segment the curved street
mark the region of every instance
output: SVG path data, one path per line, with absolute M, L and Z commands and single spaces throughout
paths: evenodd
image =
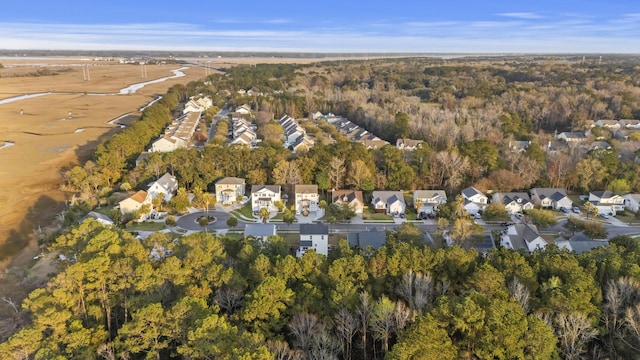
M 199 225 L 197 219 L 205 215 L 205 212 L 202 211 L 193 213 L 177 218 L 177 226 L 181 228 L 187 230 L 198 231 L 202 231 L 205 229 Z M 206 215 L 215 217 L 215 222 L 211 223 L 206 228 L 210 230 L 217 229 L 226 229 L 229 227 L 226 223 L 227 219 L 231 216 L 228 212 L 211 210 L 206 213 L 207 214 Z M 239 226 L 241 222 L 239 219 Z

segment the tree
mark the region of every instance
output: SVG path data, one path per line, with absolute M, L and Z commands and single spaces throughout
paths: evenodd
M 283 214 L 283 222 L 284 222 L 288 225 L 289 225 L 296 221 L 296 217 L 294 213 L 291 210 L 287 209 L 286 208 Z
M 272 173 L 273 182 L 277 184 L 300 184 L 301 180 L 300 172 L 296 162 L 289 162 L 285 160 L 280 160 L 276 165 Z
M 527 215 L 530 219 L 532 223 L 539 227 L 544 228 L 557 224 L 557 220 L 554 213 L 552 211 L 540 209 L 532 209 L 527 211 Z
M 598 334 L 597 330 L 593 328 L 589 319 L 582 314 L 571 314 L 557 313 L 551 320 L 551 324 L 555 330 L 556 335 L 559 339 L 559 343 L 561 351 L 565 359 L 581 359 L 586 350 L 587 344 Z
M 396 360 L 413 359 L 449 359 L 453 360 L 458 358 L 458 350 L 451 340 L 446 329 L 441 327 L 435 319 L 429 314 L 421 318 L 406 331 L 399 339 L 387 356 L 388 359 Z
M 285 279 L 268 276 L 247 296 L 247 300 L 242 313 L 242 318 L 249 323 L 253 325 L 255 330 L 260 330 L 265 334 L 269 335 L 272 331 L 276 333 L 284 326 L 285 320 L 282 316 L 282 312 L 291 304 L 294 298 L 294 294 L 292 290 L 287 288 Z
M 372 181 L 372 175 L 364 160 L 358 159 L 351 162 L 349 174 L 347 181 L 347 185 L 353 185 L 357 189 L 362 189 L 364 183 L 368 181 Z
M 266 207 L 262 207 L 264 208 L 261 208 L 258 215 L 262 222 L 265 223 L 267 222 L 270 216 L 270 211 Z
M 347 309 L 343 307 L 333 316 L 335 330 L 342 345 L 342 351 L 345 360 L 350 360 L 352 356 L 352 344 L 354 336 L 355 336 L 359 326 L 358 318 Z
M 119 337 L 116 346 L 120 354 L 132 354 L 146 353 L 150 356 L 160 360 L 160 352 L 168 347 L 170 338 L 169 329 L 167 318 L 161 304 L 157 303 L 152 303 L 134 313 L 131 321 L 125 324 L 119 331 Z
M 583 233 L 592 239 L 606 239 L 608 233 L 603 223 L 591 221 L 583 222 Z
M 627 181 L 626 179 L 617 178 L 617 179 L 612 180 L 607 188 L 616 194 L 620 195 L 628 193 L 631 189 L 631 187 Z
M 403 138 L 407 138 L 409 134 L 409 123 L 410 119 L 407 113 L 402 112 L 398 112 L 395 116 L 395 138 L 398 139 Z
M 456 244 L 461 246 L 462 244 L 476 233 L 477 231 L 473 225 L 473 223 L 467 218 L 458 218 L 454 221 L 451 232 L 450 231 L 449 235 L 456 243 Z
M 584 208 L 587 216 L 587 221 L 589 218 L 589 216 L 594 217 L 594 218 L 598 215 L 599 211 L 597 207 L 592 203 L 588 201 L 584 204 Z
M 209 223 L 209 218 L 206 216 L 202 216 L 197 219 L 198 224 L 207 231 L 207 227 Z
M 382 341 L 382 346 L 383 354 L 386 354 L 388 350 L 389 340 L 395 329 L 395 319 L 394 314 L 395 306 L 393 302 L 384 296 L 374 304 L 371 316 L 370 328 L 375 339 Z
M 227 219 L 226 223 L 231 229 L 235 228 L 238 224 L 238 220 L 235 216 L 231 216 Z
M 340 189 L 342 185 L 345 172 L 344 161 L 343 159 L 337 157 L 333 157 L 330 161 L 328 171 L 329 169 L 329 175 L 330 179 L 331 187 L 335 189 Z
M 178 212 L 185 212 L 188 207 L 191 204 L 187 195 L 186 189 L 184 188 L 179 188 L 176 196 L 173 197 L 170 201 L 170 205 Z

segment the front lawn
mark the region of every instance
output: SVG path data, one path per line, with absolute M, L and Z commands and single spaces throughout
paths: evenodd
M 234 213 L 238 213 L 243 216 L 250 219 L 255 219 L 255 217 L 253 215 L 252 207 L 251 202 L 249 202 L 239 209 L 231 212 L 232 214 Z
M 367 207 L 363 209 L 363 220 L 393 220 L 393 217 L 385 214 L 386 213 L 379 213 L 371 212 L 371 210 Z
M 636 224 L 640 223 L 640 219 L 637 218 L 635 214 L 628 211 L 624 211 L 626 212 L 618 213 L 615 217 L 615 218 L 627 224 Z

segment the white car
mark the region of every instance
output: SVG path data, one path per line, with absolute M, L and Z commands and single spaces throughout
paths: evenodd
M 602 214 L 598 215 L 605 219 L 609 219 L 609 215 L 607 214 Z

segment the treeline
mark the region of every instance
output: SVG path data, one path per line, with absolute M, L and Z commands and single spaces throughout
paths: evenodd
M 142 242 L 122 230 L 104 228 L 92 219 L 60 235 L 53 248 L 65 258 L 59 261 L 60 271 L 46 286 L 31 293 L 16 316 L 17 321 L 31 320 L 25 327 L 0 346 L 0 358 L 91 358 L 290 359 L 300 358 L 345 359 L 470 359 L 637 358 L 640 354 L 638 333 L 640 322 L 640 244 L 627 237 L 614 238 L 610 247 L 600 247 L 580 256 L 551 247 L 528 255 L 504 249 L 494 249 L 485 256 L 457 247 L 436 250 L 404 241 L 411 225 L 387 234 L 387 245 L 379 249 L 351 249 L 344 240 L 325 257 L 310 250 L 301 259 L 290 256 L 286 241 L 274 236 L 267 243 L 203 233 L 177 238 L 171 234 L 157 233 Z

